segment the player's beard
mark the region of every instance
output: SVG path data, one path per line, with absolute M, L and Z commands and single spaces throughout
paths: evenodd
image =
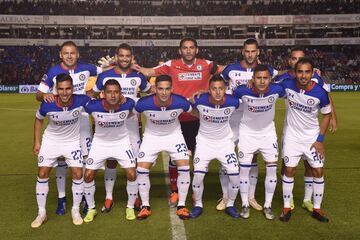
M 131 62 L 128 63 L 128 64 L 124 66 L 120 63 L 119 62 L 118 66 L 123 72 L 125 72 L 129 70 L 131 66 Z

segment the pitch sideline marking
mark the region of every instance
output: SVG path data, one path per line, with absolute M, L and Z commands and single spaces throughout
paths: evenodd
M 179 219 L 179 218 L 176 214 L 176 208 L 169 208 L 170 210 L 170 217 L 172 236 L 172 240 L 187 240 L 186 235 L 186 233 L 184 225 L 183 220 Z M 166 174 L 165 180 L 167 188 L 169 188 L 170 180 L 168 174 L 168 170 L 169 156 L 167 153 L 163 152 L 162 151 L 161 155 L 163 163 L 164 171 Z
M 34 112 L 37 110 L 35 109 L 28 109 L 14 108 L 0 108 L 0 110 L 4 110 L 15 111 L 21 111 L 30 112 Z

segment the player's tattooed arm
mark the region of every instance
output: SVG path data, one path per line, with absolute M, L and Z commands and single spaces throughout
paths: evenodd
M 34 136 L 33 151 L 35 155 L 38 155 L 39 153 L 40 148 L 41 144 L 41 131 L 43 124 L 43 120 L 36 118 L 35 117 L 34 128 Z
M 330 112 L 329 114 L 324 114 L 320 124 L 320 132 L 318 137 L 316 141 L 312 144 L 311 149 L 314 148 L 319 155 L 324 156 L 325 150 L 323 142 L 324 141 L 324 137 L 325 135 L 330 122 L 331 116 Z
M 329 98 L 331 106 L 331 117 L 329 125 L 329 130 L 332 134 L 336 132 L 338 127 L 337 116 L 335 111 L 335 107 L 334 106 L 333 101 L 330 95 L 329 94 Z
M 44 93 L 40 91 L 37 91 L 36 96 L 36 100 L 40 101 L 40 102 L 44 101 L 48 103 L 53 102 L 55 101 L 55 97 L 54 94 L 50 93 Z

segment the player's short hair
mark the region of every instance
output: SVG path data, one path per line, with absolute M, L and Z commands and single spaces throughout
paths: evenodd
M 115 85 L 119 87 L 119 91 L 120 90 L 122 89 L 120 84 L 117 80 L 113 79 L 110 79 L 106 81 L 104 85 L 104 90 L 106 90 L 107 86 L 114 85 Z
M 212 82 L 223 82 L 225 85 L 225 81 L 220 74 L 216 74 L 212 76 L 209 82 L 209 86 Z
M 61 73 L 57 75 L 56 78 L 56 84 L 58 84 L 58 83 L 67 81 L 71 82 L 71 85 L 73 85 L 73 81 L 72 77 L 68 74 L 64 73 Z
M 245 40 L 243 46 L 245 47 L 247 45 L 256 45 L 256 48 L 260 48 L 259 47 L 258 41 L 254 38 L 249 38 Z
M 312 60 L 310 58 L 304 57 L 302 59 L 301 57 L 295 65 L 295 72 L 300 64 L 302 65 L 305 64 L 309 64 L 311 65 L 311 69 L 315 68 L 314 67 L 314 64 Z
M 78 52 L 78 48 L 76 44 L 74 43 L 76 42 L 70 41 L 65 41 L 60 47 L 60 53 L 64 47 L 67 46 L 73 46 Z
M 132 47 L 128 44 L 127 43 L 123 43 L 119 45 L 116 50 L 116 53 L 118 53 L 120 49 L 122 49 L 129 50 L 131 53 L 132 55 L 133 53 Z
M 157 86 L 159 82 L 170 82 L 170 83 L 172 87 L 172 80 L 171 76 L 167 75 L 161 75 L 157 77 L 156 76 L 155 85 Z
M 304 48 L 300 46 L 293 46 L 295 47 L 291 48 L 290 53 L 291 54 L 294 52 L 300 51 L 304 53 L 305 54 L 306 53 Z
M 179 46 L 180 49 L 184 43 L 184 42 L 189 41 L 193 42 L 195 47 L 197 48 L 198 46 L 196 39 L 195 39 L 191 37 L 186 37 L 182 39 L 181 40 Z
M 257 72 L 268 71 L 270 75 L 270 71 L 268 66 L 263 64 L 258 64 L 254 69 L 254 76 Z

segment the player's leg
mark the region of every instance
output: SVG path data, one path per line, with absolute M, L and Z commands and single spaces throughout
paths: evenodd
M 138 184 L 136 174 L 135 162 L 134 164 L 134 167 L 126 168 L 125 169 L 127 180 L 127 186 L 126 188 L 128 196 L 128 199 L 126 211 L 126 219 L 129 220 L 135 220 L 136 218 L 135 211 L 134 213 L 134 208 L 135 202 L 138 196 Z
M 228 198 L 228 191 L 229 181 L 229 177 L 227 174 L 226 169 L 222 166 L 220 166 L 219 169 L 219 178 L 222 191 L 222 198 L 219 199 L 216 208 L 219 211 L 225 210 Z
M 151 212 L 149 200 L 149 194 L 151 186 L 149 175 L 150 167 L 151 169 L 152 163 L 150 162 L 140 162 L 138 161 L 136 170 L 137 172 L 137 178 L 139 189 L 139 193 L 142 203 L 142 207 L 141 211 L 137 214 L 137 219 L 141 219 L 139 220 L 145 219 L 150 216 L 152 212 Z M 139 157 L 140 159 L 141 153 L 142 153 L 140 149 Z
M 169 207 L 176 207 L 178 202 L 178 192 L 177 183 L 178 173 L 176 165 L 174 161 L 173 162 L 169 156 L 169 164 L 168 168 L 169 172 L 170 186 L 171 193 L 169 199 L 168 198 L 168 203 Z
M 95 179 L 96 174 L 97 170 L 95 169 L 91 169 L 94 161 L 92 157 L 87 158 L 87 167 L 85 171 L 84 178 L 84 192 L 85 196 L 88 206 L 88 210 L 86 215 L 84 218 L 84 222 L 91 222 L 97 214 L 96 208 L 95 205 L 95 195 L 96 187 L 94 179 Z
M 190 216 L 188 209 L 185 206 L 186 199 L 188 192 L 188 191 L 190 184 L 190 171 L 189 160 L 187 159 L 175 159 L 178 171 L 178 175 L 177 182 L 179 198 L 176 213 L 179 217 L 180 218 L 184 220 L 188 219 Z
M 46 210 L 46 203 L 47 195 L 49 191 L 49 187 L 48 183 L 49 179 L 49 175 L 51 168 L 52 167 L 39 167 L 37 180 L 36 187 L 36 196 L 38 208 L 38 214 L 34 221 L 30 224 L 32 228 L 37 228 L 41 226 L 47 219 Z M 39 162 L 43 160 L 43 156 L 39 155 Z
M 105 189 L 106 195 L 104 204 L 101 211 L 104 213 L 106 213 L 110 212 L 113 206 L 113 191 L 115 183 L 117 176 L 116 170 L 117 164 L 118 164 L 116 160 L 112 159 L 108 159 L 106 162 L 106 166 L 104 174 Z
M 82 219 L 79 211 L 80 203 L 81 203 L 84 191 L 83 173 L 82 166 L 82 160 L 81 162 L 81 166 L 71 166 L 72 176 L 72 188 L 73 200 L 73 204 L 71 212 L 72 217 L 74 225 L 80 225 L 83 223 L 83 219 Z
M 311 212 L 313 211 L 313 204 L 311 198 L 312 200 L 313 190 L 313 179 L 312 170 L 308 162 L 303 160 L 305 169 L 304 178 L 304 197 L 302 207 L 307 210 Z
M 328 222 L 329 220 L 324 214 L 321 210 L 321 205 L 324 194 L 324 185 L 325 187 L 324 180 L 323 171 L 324 161 L 325 161 L 324 157 L 318 154 L 314 148 L 310 149 L 311 144 L 306 145 L 310 150 L 307 152 L 305 154 L 306 159 L 311 167 L 313 176 L 313 204 L 314 204 L 312 213 L 312 217 L 322 222 Z
M 66 211 L 66 201 L 67 203 L 66 197 L 66 193 L 65 189 L 66 183 L 66 179 L 68 167 L 63 157 L 59 157 L 58 160 L 58 164 L 56 168 L 55 167 L 56 184 L 58 192 L 58 203 L 56 211 L 57 216 L 58 215 L 64 215 Z
M 249 191 L 248 193 L 249 203 L 251 207 L 259 211 L 263 210 L 262 209 L 262 206 L 258 203 L 255 197 L 256 187 L 258 179 L 258 172 L 257 155 L 259 154 L 254 154 L 251 165 L 250 170 L 249 176 L 250 180 L 249 185 Z

